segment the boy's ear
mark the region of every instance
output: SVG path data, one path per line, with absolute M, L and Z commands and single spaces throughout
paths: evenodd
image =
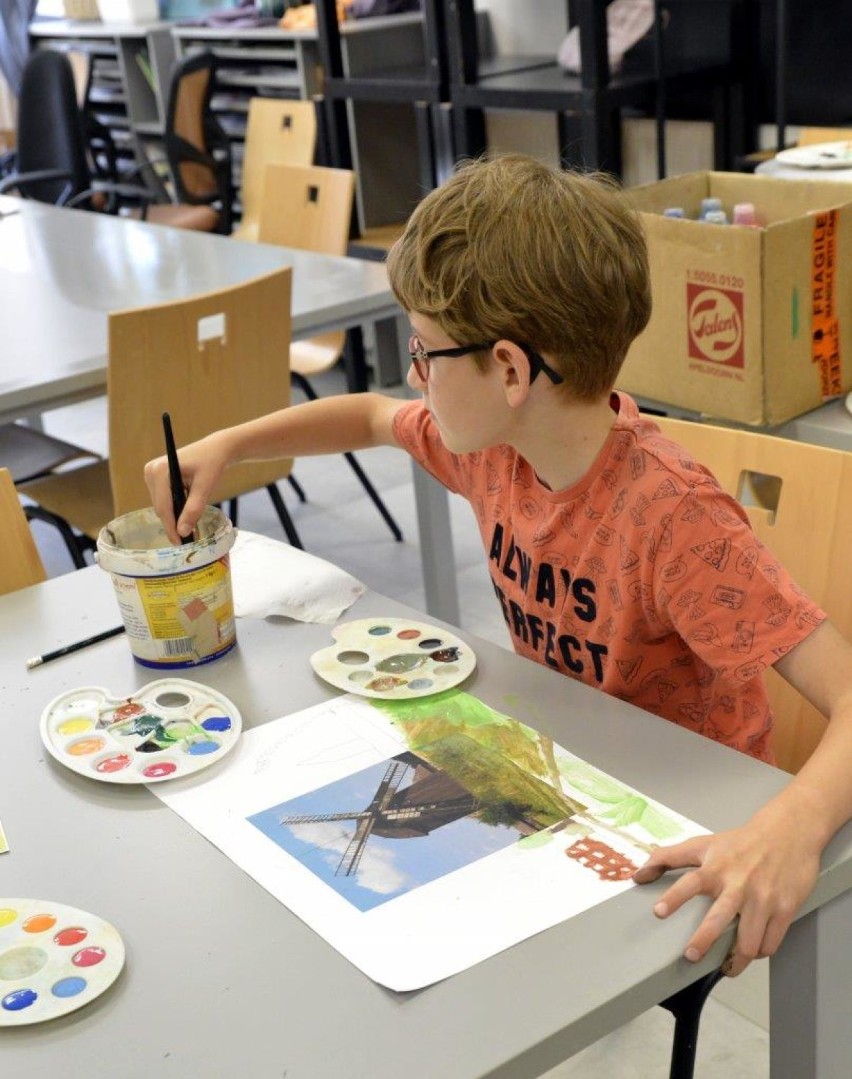
M 492 355 L 500 375 L 507 403 L 510 407 L 515 408 L 524 403 L 530 390 L 530 366 L 528 358 L 522 349 L 512 341 L 501 339 L 492 347 Z

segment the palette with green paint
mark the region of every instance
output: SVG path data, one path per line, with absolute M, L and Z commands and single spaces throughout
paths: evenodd
M 53 1019 L 85 1006 L 111 986 L 123 968 L 126 951 L 120 935 L 113 926 L 98 916 L 66 905 L 44 900 L 0 897 L 0 1027 L 26 1025 Z
M 216 763 L 235 745 L 242 728 L 241 716 L 235 705 L 226 697 L 207 686 L 184 679 L 168 678 L 151 682 L 130 696 L 117 696 L 104 687 L 87 686 L 67 691 L 49 703 L 42 714 L 40 728 L 42 740 L 53 757 L 65 766 L 89 778 L 117 784 L 154 783 L 189 775 Z
M 335 627 L 332 632 L 334 644 L 315 653 L 310 657 L 311 666 L 319 676 L 336 687 L 358 695 L 387 700 L 423 697 L 455 687 L 471 674 L 476 664 L 475 654 L 469 645 L 453 634 L 439 627 L 397 618 L 374 618 L 352 621 Z

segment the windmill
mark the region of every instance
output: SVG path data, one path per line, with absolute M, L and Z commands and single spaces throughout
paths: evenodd
M 289 825 L 336 821 L 357 821 L 355 831 L 335 871 L 335 876 L 350 876 L 356 872 L 370 836 L 374 834 L 390 838 L 420 838 L 442 826 L 469 815 L 479 807 L 478 799 L 448 775 L 413 753 L 404 753 L 391 760 L 370 803 L 362 810 L 323 814 L 290 815 L 279 818 L 279 825 Z M 402 781 L 410 776 L 412 781 L 400 791 Z

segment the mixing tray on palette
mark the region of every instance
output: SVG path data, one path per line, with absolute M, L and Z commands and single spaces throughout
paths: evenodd
M 403 699 L 430 695 L 455 687 L 470 675 L 476 664 L 475 653 L 467 644 L 450 632 L 437 627 L 397 618 L 373 618 L 349 622 L 333 628 L 334 644 L 313 654 L 310 661 L 315 672 L 334 686 L 354 694 L 383 699 Z
M 207 686 L 183 679 L 167 678 L 149 683 L 130 696 L 116 696 L 106 688 L 89 686 L 71 690 L 54 699 L 43 712 L 39 731 L 46 748 L 58 761 L 79 774 L 102 781 L 122 784 L 158 782 L 191 774 L 219 761 L 236 743 L 242 728 L 241 714 L 230 700 Z
M 122 940 L 115 928 L 98 916 L 75 908 L 49 901 L 0 897 L 0 1026 L 19 1026 L 57 1018 L 88 1004 L 107 989 L 117 978 L 124 964 L 125 950 Z

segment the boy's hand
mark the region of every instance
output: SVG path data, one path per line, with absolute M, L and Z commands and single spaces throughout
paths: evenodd
M 183 537 L 191 535 L 208 502 L 209 498 L 228 462 L 222 436 L 220 432 L 180 449 L 178 456 L 181 474 L 187 494 L 186 503 L 178 523 L 174 518 L 167 456 L 159 457 L 147 463 L 144 470 L 145 480 L 150 492 L 154 510 L 160 518 L 170 541 L 178 545 Z
M 800 822 L 768 819 L 760 814 L 744 827 L 714 835 L 693 838 L 675 846 L 659 848 L 632 878 L 641 885 L 659 879 L 667 870 L 696 867 L 673 883 L 654 906 L 654 914 L 663 919 L 697 895 L 709 895 L 714 901 L 683 953 L 688 960 L 698 962 L 723 932 L 739 917 L 735 943 L 722 972 L 732 977 L 741 973 L 754 958 L 772 956 L 780 945 L 798 908 L 814 888 L 819 868 L 818 845 L 810 841 Z

